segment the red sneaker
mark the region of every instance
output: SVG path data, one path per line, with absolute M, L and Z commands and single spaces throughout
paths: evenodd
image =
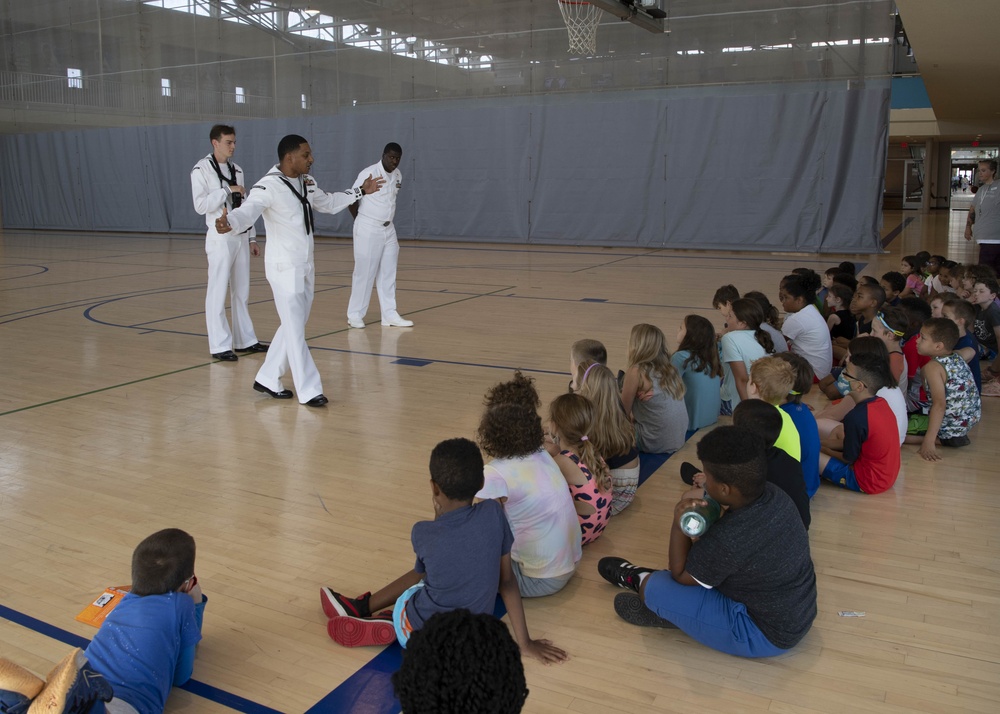
M 350 616 L 340 616 L 329 619 L 327 627 L 329 636 L 340 645 L 347 647 L 370 646 L 387 646 L 396 640 L 396 633 L 390 616 L 384 620 L 381 612 L 376 618 L 362 618 Z

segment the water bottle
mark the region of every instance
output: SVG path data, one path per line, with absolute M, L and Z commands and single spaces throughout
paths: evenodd
M 702 497 L 708 504 L 703 506 L 699 505 L 690 508 L 681 514 L 679 523 L 682 530 L 688 537 L 701 537 L 714 522 L 718 520 L 721 513 L 721 505 L 706 493 Z

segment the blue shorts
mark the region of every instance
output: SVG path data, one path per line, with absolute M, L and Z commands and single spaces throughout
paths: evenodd
M 732 400 L 722 400 L 720 406 L 720 416 L 731 416 L 733 412 Z
M 723 595 L 716 590 L 705 588 L 700 585 L 688 586 L 676 582 L 668 570 L 651 573 L 645 581 L 644 603 L 659 616 L 668 620 L 697 641 L 714 649 L 733 655 L 752 658 L 776 656 L 789 651 L 775 646 L 763 634 L 747 613 L 746 606 Z
M 392 619 L 398 642 L 404 648 L 406 647 L 408 640 L 414 630 L 410 624 L 406 615 L 405 608 L 407 601 L 414 595 L 417 590 L 424 587 L 425 581 L 421 580 L 420 582 L 404 591 L 402 595 L 397 598 L 393 608 Z
M 863 492 L 856 479 L 852 467 L 845 462 L 832 456 L 826 467 L 820 475 L 823 478 L 841 487 L 858 492 Z

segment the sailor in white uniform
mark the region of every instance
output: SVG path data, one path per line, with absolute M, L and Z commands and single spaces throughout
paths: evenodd
M 240 208 L 228 213 L 224 210 L 215 223 L 219 233 L 240 232 L 263 215 L 267 239 L 265 258 L 265 273 L 272 290 L 280 322 L 263 365 L 258 372 L 253 386 L 255 390 L 279 399 L 290 399 L 294 394 L 282 386 L 281 377 L 290 369 L 299 401 L 307 406 L 320 407 L 329 402 L 322 392 L 321 380 L 305 339 L 305 327 L 312 305 L 314 289 L 313 209 L 333 215 L 367 194 L 377 192 L 382 184 L 381 180 L 369 177 L 357 188 L 332 194 L 321 191 L 308 172 L 314 160 L 308 142 L 302 136 L 290 135 L 283 138 L 278 146 L 279 163 L 253 186 Z
M 222 124 L 211 127 L 210 136 L 213 152 L 199 161 L 191 171 L 192 196 L 195 210 L 207 219 L 206 252 L 208 260 L 208 281 L 205 304 L 205 311 L 210 350 L 213 357 L 225 361 L 238 361 L 235 352 L 267 352 L 267 346 L 258 342 L 248 310 L 250 279 L 250 255 L 257 256 L 261 253 L 255 239 L 256 233 L 253 224 L 244 232 L 221 235 L 215 229 L 215 219 L 221 215 L 223 207 L 237 206 L 245 193 L 243 171 L 232 159 L 236 144 L 235 128 Z M 232 332 L 226 314 L 227 287 L 229 288 L 232 317 Z
M 400 145 L 393 142 L 385 146 L 381 161 L 366 168 L 359 175 L 353 186 L 360 187 L 367 176 L 385 179 L 384 189 L 375 194 L 366 196 L 356 205 L 352 205 L 349 210 L 355 218 L 353 233 L 353 246 L 355 265 L 352 277 L 352 290 L 347 311 L 348 325 L 353 328 L 364 329 L 364 319 L 369 306 L 373 284 L 377 287 L 381 313 L 381 325 L 395 327 L 411 327 L 413 322 L 402 317 L 397 310 L 395 292 L 399 247 L 393 220 L 396 207 L 396 198 L 401 186 L 401 173 L 398 168 L 402 153 Z

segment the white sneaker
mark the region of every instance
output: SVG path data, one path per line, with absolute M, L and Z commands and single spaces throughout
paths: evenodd
M 357 329 L 365 329 L 366 325 L 363 320 L 360 319 L 348 318 L 348 323 L 349 327 Z
M 411 320 L 405 319 L 398 315 L 392 317 L 387 319 L 383 319 L 381 323 L 382 326 L 397 327 L 412 327 L 415 323 Z

